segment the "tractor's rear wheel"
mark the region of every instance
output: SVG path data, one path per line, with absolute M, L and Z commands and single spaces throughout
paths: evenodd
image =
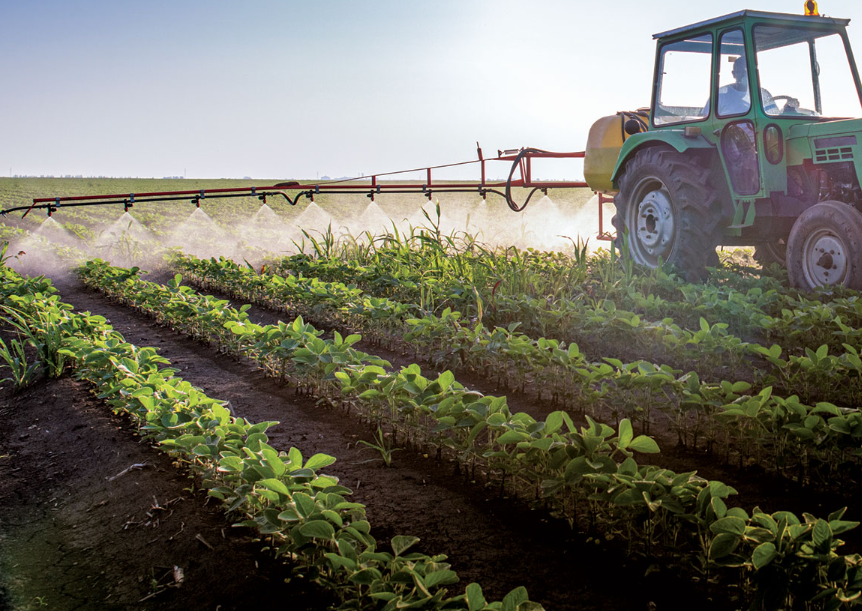
M 635 263 L 657 268 L 660 260 L 677 268 L 687 281 L 696 281 L 705 277 L 707 265 L 714 264 L 716 246 L 718 241 L 717 228 L 721 212 L 721 206 L 717 190 L 711 186 L 711 172 L 698 156 L 685 154 L 663 147 L 653 147 L 639 151 L 627 163 L 619 181 L 620 192 L 615 198 L 617 213 L 612 221 L 617 230 L 617 244 Z
M 760 263 L 762 267 L 766 268 L 775 262 L 782 267 L 786 267 L 787 257 L 787 244 L 785 240 L 781 239 L 773 242 L 759 244 L 755 246 L 754 259 Z
M 787 244 L 787 268 L 791 285 L 805 290 L 841 284 L 853 289 L 862 289 L 862 214 L 847 204 L 835 201 L 825 201 L 810 207 L 794 223 Z

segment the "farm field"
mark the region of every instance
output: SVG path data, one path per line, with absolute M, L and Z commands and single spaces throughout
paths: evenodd
M 164 390 L 136 391 L 131 380 L 148 382 L 136 348 L 97 370 L 98 355 L 126 344 L 86 344 L 106 331 L 104 319 L 76 318 L 37 295 L 46 285 L 22 283 L 8 270 L 2 303 L 28 315 L 25 323 L 7 308 L 2 338 L 12 347 L 16 323 L 36 334 L 25 358 L 41 360 L 42 373 L 1 369 L 0 409 L 7 425 L 0 434 L 1 601 L 13 608 L 35 608 L 43 599 L 52 608 L 236 608 L 291 599 L 293 608 L 323 609 L 342 600 L 380 609 L 400 598 L 475 610 L 496 599 L 504 609 L 709 608 L 850 608 L 862 591 L 859 516 L 862 362 L 858 354 L 861 308 L 853 291 L 805 295 L 787 288 L 781 269 L 762 270 L 745 251 L 727 252 L 705 285 L 686 284 L 662 270 L 644 271 L 569 239 L 553 253 L 504 248 L 469 233 L 471 219 L 519 220 L 506 210 L 476 216 L 481 202 L 452 202 L 450 216 L 441 197 L 441 215 L 426 207 L 425 230 L 343 234 L 320 226 L 298 231 L 304 212 L 253 201 L 202 205 L 211 227 L 182 254 L 169 229 L 198 212 L 141 206 L 108 232 L 123 210 L 59 211 L 45 226 L 6 218 L 7 267 L 50 276 L 62 302 L 105 319 L 131 345 L 158 349 L 145 366 L 167 368 L 185 381 L 171 385 L 196 398 L 191 421 L 158 405 Z M 49 192 L 59 185 L 2 179 L 4 208 Z M 560 211 L 554 225 L 579 218 L 590 193 L 568 192 L 548 201 Z M 540 221 L 522 220 L 519 227 L 494 229 L 494 240 L 541 240 Z M 149 188 L 143 184 L 95 182 L 77 187 L 119 192 Z M 313 205 L 348 225 L 350 201 L 340 208 L 321 200 Z M 377 209 L 395 221 L 404 211 L 383 199 Z M 248 421 L 239 453 L 232 417 Z M 128 381 L 90 391 L 108 373 Z M 401 549 L 415 553 L 407 579 Z M 331 513 L 302 509 L 307 497 Z M 265 213 L 257 229 L 241 220 Z M 402 218 L 418 218 L 419 201 Z

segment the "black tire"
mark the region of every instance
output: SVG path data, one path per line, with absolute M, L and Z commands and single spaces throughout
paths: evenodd
M 711 171 L 698 154 L 683 154 L 665 147 L 651 147 L 637 152 L 627 163 L 619 181 L 620 192 L 614 199 L 617 211 L 612 221 L 617 231 L 618 246 L 622 245 L 623 236 L 627 236 L 626 248 L 620 250 L 628 254 L 635 263 L 657 268 L 659 259 L 675 267 L 687 281 L 697 281 L 706 277 L 706 265 L 715 265 L 715 250 L 719 236 L 717 229 L 721 216 L 721 204 L 717 189 L 712 184 Z
M 791 230 L 787 246 L 787 269 L 791 285 L 804 290 L 811 290 L 817 287 L 841 284 L 856 290 L 862 289 L 862 214 L 847 204 L 835 201 L 825 201 L 810 207 L 795 222 Z
M 759 244 L 755 246 L 754 259 L 761 264 L 762 268 L 768 268 L 771 264 L 775 263 L 784 268 L 787 263 L 787 244 L 785 240 L 781 239 L 773 242 Z

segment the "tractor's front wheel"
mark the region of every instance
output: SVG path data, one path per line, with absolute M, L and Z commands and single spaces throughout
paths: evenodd
M 654 147 L 639 151 L 627 163 L 619 181 L 620 192 L 615 198 L 617 213 L 613 220 L 618 235 L 617 242 L 635 263 L 657 268 L 659 260 L 676 267 L 688 281 L 701 280 L 706 274 L 706 266 L 712 264 L 718 239 L 716 228 L 720 218 L 721 206 L 716 189 L 711 186 L 711 172 L 697 155 L 685 155 L 664 147 Z
M 810 207 L 794 223 L 787 243 L 787 268 L 791 285 L 805 290 L 841 284 L 853 289 L 862 289 L 862 214 L 847 204 L 835 201 L 825 201 Z

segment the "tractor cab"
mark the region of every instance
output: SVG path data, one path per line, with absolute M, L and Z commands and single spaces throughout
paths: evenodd
M 703 277 L 707 265 L 714 261 L 716 245 L 754 245 L 760 260 L 786 263 L 794 284 L 807 288 L 838 283 L 862 287 L 862 199 L 857 165 L 862 159 L 862 111 L 862 89 L 846 31 L 849 19 L 770 13 L 746 10 L 655 35 L 657 46 L 654 84 L 648 122 L 626 123 L 627 137 L 622 145 L 611 179 L 617 210 L 614 222 L 626 251 L 636 262 L 656 267 L 660 261 L 674 263 L 689 278 Z M 826 200 L 844 203 L 840 223 L 859 225 L 859 253 L 843 239 L 836 250 L 834 237 L 803 237 L 799 252 L 788 252 L 794 229 L 809 209 Z M 844 254 L 812 262 L 821 250 Z
M 651 120 L 651 127 L 657 129 L 678 129 L 681 125 L 699 126 L 706 139 L 720 148 L 723 165 L 733 196 L 739 198 L 769 197 L 771 192 L 786 191 L 784 140 L 802 132 L 797 126 L 841 118 L 862 116 L 858 76 L 845 29 L 850 20 L 741 11 L 724 17 L 655 35 L 658 45 Z

